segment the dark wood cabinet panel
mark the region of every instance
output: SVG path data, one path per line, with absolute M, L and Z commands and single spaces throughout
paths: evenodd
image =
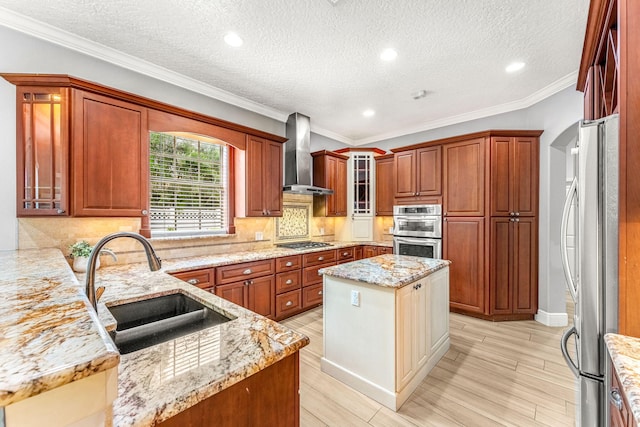
M 314 197 L 314 215 L 333 217 L 346 216 L 347 212 L 347 163 L 348 157 L 334 152 L 324 150 L 312 153 L 313 161 L 313 185 L 333 190 L 335 194 L 319 197 Z
M 206 399 L 168 419 L 157 425 L 164 427 L 202 427 L 206 426 L 225 427 L 270 426 L 295 427 L 300 426 L 299 393 L 299 353 L 296 353 L 262 370 Z
M 306 267 L 334 262 L 337 260 L 337 254 L 335 249 L 333 250 L 328 250 L 316 252 L 308 253 L 303 255 L 303 266 Z
M 275 306 L 275 279 L 273 275 L 252 279 L 250 279 L 247 288 L 247 308 L 270 319 L 274 319 L 276 315 Z
M 354 254 L 355 248 L 353 247 L 346 247 L 348 248 L 344 248 L 336 249 L 337 255 L 337 259 L 340 261 L 353 261 L 354 259 Z
M 72 127 L 72 171 L 73 215 L 78 216 L 119 216 L 138 217 L 147 215 L 149 202 L 149 153 L 147 117 L 146 108 L 107 97 L 78 90 L 73 90 Z
M 513 251 L 512 226 L 513 222 L 511 218 L 491 218 L 491 246 L 490 263 L 491 267 L 490 274 L 490 312 L 493 314 L 510 314 L 513 310 L 513 296 L 512 277 L 513 273 L 512 266 Z
M 265 275 L 273 275 L 275 272 L 275 261 L 272 259 L 233 264 L 219 267 L 216 268 L 216 284 L 220 285 L 241 280 L 249 279 Z
M 363 259 L 363 250 L 364 250 L 363 246 L 357 246 L 354 251 L 354 256 L 355 260 L 359 260 Z
M 294 270 L 302 268 L 302 259 L 301 255 L 294 255 L 292 256 L 282 257 L 276 258 L 275 262 L 276 268 L 276 272 L 280 273 L 282 272 Z
M 453 311 L 458 310 L 471 313 L 484 314 L 485 308 L 485 267 L 484 230 L 485 218 L 463 217 L 457 218 L 446 218 L 443 222 L 443 258 L 452 261 L 450 268 L 450 306 Z
M 395 197 L 414 197 L 416 192 L 416 159 L 415 150 L 400 152 L 395 154 L 394 168 L 395 186 Z
M 235 157 L 236 191 L 236 212 L 238 216 L 247 217 L 274 216 L 282 216 L 282 144 L 277 142 L 247 134 L 246 151 L 236 151 Z
M 208 290 L 212 290 L 215 284 L 214 279 L 215 279 L 214 270 L 213 268 L 204 268 L 206 269 L 201 269 L 186 271 L 185 272 L 171 273 L 171 275 L 175 277 L 199 288 Z
M 302 303 L 302 292 L 301 288 L 296 290 L 287 292 L 276 296 L 276 319 L 280 320 L 289 316 L 297 313 L 303 308 Z
M 511 146 L 512 139 L 509 137 L 492 137 L 491 143 L 491 215 L 496 216 L 500 215 L 509 216 L 512 211 L 511 200 L 511 191 L 513 171 L 514 164 L 510 159 L 512 150 Z
M 320 265 L 317 265 L 309 267 L 305 267 L 303 270 L 303 277 L 302 281 L 303 287 L 305 287 L 320 283 L 323 281 L 322 275 L 318 274 L 318 270 L 322 268 L 336 264 L 335 260 L 334 262 Z
M 443 145 L 443 173 L 444 177 L 443 188 L 443 216 L 485 216 L 485 161 L 486 155 L 485 138 L 476 138 L 470 140 L 447 144 Z
M 302 290 L 303 295 L 302 298 L 303 302 L 302 303 L 303 308 L 309 308 L 323 303 L 323 283 L 319 283 L 312 286 L 304 287 Z
M 380 156 L 375 158 L 376 166 L 376 216 L 389 216 L 393 215 L 394 195 L 395 195 L 393 175 L 394 155 L 390 155 Z
M 281 273 L 276 274 L 276 294 L 278 294 L 301 288 L 302 280 L 301 268 L 296 269 L 298 270 Z
M 615 403 L 613 398 L 608 399 L 609 402 L 610 418 L 611 427 L 637 427 L 637 425 L 634 414 L 629 403 L 629 398 L 624 391 L 614 365 L 611 362 L 610 367 L 611 373 L 611 383 L 610 390 L 611 396 L 616 396 L 619 400 L 619 406 Z
M 403 199 L 404 204 L 419 203 L 423 203 L 424 198 L 430 196 L 439 196 L 442 192 L 442 147 L 438 145 L 424 148 L 398 152 L 395 154 L 394 167 L 395 186 L 396 190 L 395 195 L 396 199 Z
M 237 282 L 224 285 L 220 285 L 215 288 L 215 294 L 220 297 L 246 308 L 247 306 L 246 295 L 245 288 L 246 286 L 244 282 Z
M 389 254 L 393 254 L 393 249 L 392 247 L 380 246 L 378 248 L 377 246 L 376 253 L 378 255 Z
M 363 247 L 363 258 L 368 258 L 373 257 L 378 255 L 377 251 L 377 247 L 368 245 Z

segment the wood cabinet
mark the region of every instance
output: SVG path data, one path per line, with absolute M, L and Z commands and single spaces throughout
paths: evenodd
M 486 288 L 485 271 L 485 243 L 484 235 L 485 219 L 481 217 L 453 217 L 443 219 L 443 258 L 452 261 L 450 269 L 450 308 L 455 312 L 485 314 L 485 292 Z
M 607 396 L 609 402 L 610 418 L 611 427 L 637 427 L 637 425 L 634 414 L 630 409 L 629 398 L 625 393 L 613 364 L 612 363 L 610 368 L 612 373 L 611 378 L 610 396 Z
M 376 185 L 376 202 L 375 216 L 392 216 L 393 212 L 394 198 L 395 194 L 393 174 L 394 160 L 394 154 L 375 157 L 376 169 L 376 175 L 375 179 Z
M 442 146 L 431 146 L 429 147 L 421 148 L 404 151 L 395 152 L 394 168 L 395 186 L 395 196 L 397 199 L 402 198 L 409 198 L 403 202 L 405 203 L 409 201 L 418 203 L 422 201 L 425 196 L 439 196 L 442 192 Z
M 354 250 L 354 256 L 355 260 L 358 260 L 363 259 L 364 255 L 363 254 L 364 247 L 362 246 L 356 246 Z
M 16 90 L 17 108 L 17 144 L 16 148 L 17 166 L 17 216 L 48 215 L 69 215 L 69 164 L 68 160 L 69 144 L 69 89 L 58 87 L 18 86 Z
M 330 189 L 334 191 L 333 195 L 322 196 L 314 197 L 314 215 L 319 216 L 338 217 L 347 215 L 347 163 L 348 157 L 334 152 L 323 150 L 311 154 L 313 158 L 313 184 L 316 186 Z
M 72 189 L 73 211 L 75 216 L 114 216 L 139 217 L 148 215 L 149 203 L 149 151 L 147 117 L 147 109 L 138 105 L 79 90 L 73 90 L 72 149 Z
M 210 292 L 215 294 L 215 276 L 213 268 L 206 268 L 202 269 L 199 269 L 175 273 L 171 273 L 171 275 L 192 285 Z
M 486 149 L 485 138 L 482 137 L 443 145 L 443 216 L 485 216 L 485 169 Z
M 490 180 L 491 216 L 537 216 L 538 208 L 539 156 L 539 132 L 537 135 L 528 137 L 522 136 L 513 137 L 501 136 L 491 138 L 490 156 L 491 156 Z
M 490 250 L 490 315 L 498 315 L 527 314 L 534 315 L 537 311 L 537 297 L 538 291 L 537 280 L 538 260 L 537 251 L 537 219 L 530 217 L 491 217 Z
M 393 254 L 393 248 L 389 246 L 384 246 L 364 245 L 363 248 L 363 253 L 362 258 L 367 258 L 385 254 Z
M 276 280 L 274 275 L 275 271 L 275 263 L 273 259 L 228 265 L 216 268 L 216 283 L 215 294 L 273 320 L 276 316 L 275 303 L 275 292 Z
M 157 425 L 164 427 L 197 427 L 208 426 L 225 427 L 270 426 L 295 427 L 300 426 L 299 365 L 299 352 L 292 355 L 270 366 L 223 390 L 168 419 Z
M 397 341 L 396 352 L 397 361 L 396 366 L 396 391 L 402 390 L 416 374 L 419 368 L 427 361 L 430 351 L 430 305 L 428 299 L 429 288 L 423 279 L 402 288 L 396 292 L 396 311 L 397 315 L 396 328 L 396 337 Z
M 282 163 L 282 144 L 277 142 L 251 135 L 247 135 L 246 148 L 245 152 L 236 150 L 235 160 L 236 168 L 236 215 L 243 217 L 282 216 L 282 178 L 283 174 Z

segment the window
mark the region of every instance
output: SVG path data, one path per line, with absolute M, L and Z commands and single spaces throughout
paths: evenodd
M 151 189 L 150 212 L 150 225 L 152 236 L 179 236 L 209 234 L 223 234 L 227 232 L 228 204 L 228 148 L 223 142 L 218 143 L 206 137 L 150 132 L 150 184 Z

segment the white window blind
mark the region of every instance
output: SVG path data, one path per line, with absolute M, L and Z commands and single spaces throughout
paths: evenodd
M 152 236 L 215 234 L 226 233 L 227 227 L 228 195 L 228 148 L 224 145 L 170 134 L 150 132 L 150 177 L 151 189 L 150 212 L 150 224 Z

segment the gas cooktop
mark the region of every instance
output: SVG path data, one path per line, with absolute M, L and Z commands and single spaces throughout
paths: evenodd
M 302 242 L 295 242 L 276 244 L 277 247 L 281 247 L 283 248 L 300 250 L 332 246 L 331 244 L 322 242 L 308 241 L 304 241 Z

